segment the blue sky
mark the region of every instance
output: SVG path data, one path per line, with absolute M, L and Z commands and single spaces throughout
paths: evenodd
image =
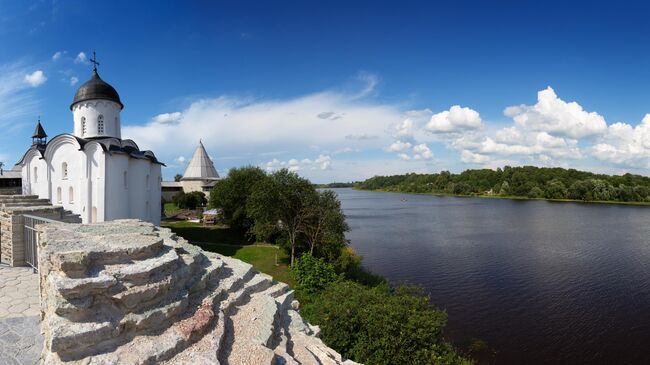
M 89 78 L 91 67 L 82 55 L 97 50 L 100 75 L 117 89 L 126 107 L 122 113 L 124 136 L 135 140 L 142 148 L 151 149 L 168 165 L 163 174 L 168 178 L 181 171 L 201 137 L 221 174 L 231 167 L 254 163 L 270 170 L 286 166 L 318 182 L 362 179 L 377 174 L 436 171 L 511 165 L 568 166 L 595 171 L 649 173 L 650 164 L 650 116 L 643 122 L 650 109 L 650 40 L 649 6 L 639 2 L 565 1 L 561 2 L 377 1 L 253 1 L 223 2 L 213 1 L 103 2 L 61 1 L 24 2 L 0 0 L 0 160 L 12 165 L 26 149 L 38 115 L 51 136 L 72 131 L 72 117 L 68 108 L 77 87 Z

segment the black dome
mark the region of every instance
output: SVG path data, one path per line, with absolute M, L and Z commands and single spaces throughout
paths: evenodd
M 118 103 L 122 109 L 124 107 L 116 90 L 112 86 L 101 79 L 96 70 L 93 70 L 92 78 L 80 86 L 75 95 L 72 103 L 70 109 L 77 103 L 88 100 L 97 99 L 109 100 Z

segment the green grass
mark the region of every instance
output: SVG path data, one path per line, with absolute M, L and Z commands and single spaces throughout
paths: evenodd
M 285 252 L 274 245 L 247 240 L 241 233 L 224 226 L 204 226 L 199 223 L 195 223 L 183 221 L 163 221 L 161 225 L 169 228 L 177 234 L 205 250 L 236 258 L 252 265 L 258 271 L 271 275 L 274 279 L 288 284 L 293 287 L 295 283 L 289 274 L 289 257 Z
M 174 214 L 180 211 L 180 209 L 176 204 L 169 202 L 171 203 L 164 203 L 164 210 L 165 214 L 171 215 L 169 214 Z
M 227 244 L 236 245 L 249 245 L 255 243 L 253 240 L 247 240 L 241 233 L 222 225 L 207 225 L 205 226 L 200 223 L 196 223 L 184 221 L 163 221 L 161 225 L 172 229 L 175 233 L 193 243 Z

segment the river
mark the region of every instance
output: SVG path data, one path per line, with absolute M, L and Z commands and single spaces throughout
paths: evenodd
M 447 311 L 449 319 L 444 336 L 464 346 L 474 338 L 482 339 L 497 351 L 497 364 L 650 364 L 650 207 L 431 196 L 334 189 L 338 194 L 351 229 L 347 236 L 356 251 L 364 257 L 364 266 L 394 283 L 407 282 L 422 286 L 430 296 L 434 305 Z

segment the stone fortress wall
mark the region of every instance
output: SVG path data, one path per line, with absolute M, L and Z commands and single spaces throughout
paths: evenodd
M 134 219 L 88 225 L 56 223 L 39 226 L 41 239 L 39 256 L 42 326 L 45 339 L 43 359 L 46 364 L 354 364 L 326 346 L 317 336 L 319 329 L 306 323 L 297 311 L 298 303 L 293 300 L 293 293 L 286 284 L 273 281 L 270 276 L 256 272 L 250 265 L 238 260 L 207 252 L 174 235 L 170 230 Z

